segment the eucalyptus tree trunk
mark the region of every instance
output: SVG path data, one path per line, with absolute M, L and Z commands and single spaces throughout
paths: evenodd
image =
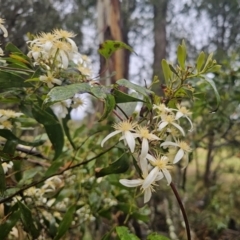
M 97 11 L 98 15 L 97 20 L 98 33 L 99 43 L 101 43 L 107 40 L 111 40 L 124 41 L 123 27 L 122 25 L 121 6 L 119 0 L 98 0 L 97 5 Z M 125 54 L 124 50 L 117 50 L 113 55 L 106 66 L 106 60 L 101 59 L 100 68 L 100 77 L 104 77 L 101 83 L 108 85 L 115 82 L 115 81 L 124 77 L 125 73 L 125 67 L 126 69 L 124 58 L 125 60 Z M 114 71 L 116 75 L 109 77 Z
M 156 84 L 154 87 L 155 92 L 161 95 L 163 94 L 163 92 L 161 86 L 164 82 L 163 71 L 162 73 L 161 63 L 162 59 L 165 59 L 166 57 L 167 38 L 166 33 L 166 26 L 167 8 L 169 1 L 170 0 L 152 0 L 153 7 L 154 13 L 154 17 L 153 21 L 154 25 L 154 43 L 155 43 L 153 51 L 154 53 L 153 70 L 153 78 L 155 77 L 154 76 L 158 76 L 160 80 L 160 83 Z

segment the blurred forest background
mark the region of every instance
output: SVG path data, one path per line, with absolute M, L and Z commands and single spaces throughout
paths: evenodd
M 240 2 L 236 0 L 186 0 L 180 1 L 172 0 L 51 0 L 0 0 L 0 16 L 5 19 L 9 35 L 7 39 L 0 36 L 2 45 L 9 41 L 13 42 L 16 46 L 26 52 L 26 41 L 30 33 L 34 34 L 44 31 L 50 31 L 55 28 L 62 28 L 76 33 L 75 41 L 78 45 L 80 52 L 87 55 L 92 59 L 94 76 L 98 75 L 104 67 L 102 61 L 99 67 L 99 58 L 97 51 L 99 44 L 107 39 L 120 40 L 130 45 L 138 55 L 123 51 L 116 52 L 110 71 L 117 71 L 110 81 L 114 82 L 116 79 L 125 78 L 141 85 L 151 82 L 155 74 L 159 77 L 160 83 L 155 85 L 155 91 L 161 94 L 162 75 L 160 62 L 164 58 L 175 62 L 176 50 L 178 44 L 184 39 L 188 49 L 188 58 L 190 62 L 202 51 L 207 53 L 214 52 L 215 59 L 222 65 L 222 72 L 209 75 L 215 82 L 221 97 L 221 103 L 217 111 L 212 112 L 216 104 L 215 98 L 209 89 L 204 85 L 196 86 L 204 93 L 194 102 L 193 120 L 195 128 L 190 140 L 194 149 L 189 166 L 185 169 L 178 182 L 189 219 L 192 230 L 197 239 L 240 239 L 240 208 L 240 105 L 240 64 L 239 60 L 240 40 Z M 169 214 L 173 220 L 173 227 L 184 230 L 179 219 L 180 214 L 177 206 L 174 206 L 172 197 L 166 197 L 167 188 L 154 196 L 149 206 L 152 212 L 151 229 L 161 232 L 167 232 L 168 226 L 165 220 Z M 141 231 L 135 222 L 135 230 L 141 237 Z M 170 211 L 165 211 L 167 204 L 171 204 Z

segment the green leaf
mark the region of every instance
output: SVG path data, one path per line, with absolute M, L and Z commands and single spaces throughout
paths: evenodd
M 111 174 L 123 173 L 127 171 L 129 167 L 129 161 L 128 154 L 124 153 L 120 158 L 111 164 L 107 167 L 102 169 L 95 172 L 95 176 L 98 178 L 99 177 L 105 176 Z
M 62 238 L 68 230 L 71 225 L 71 223 L 73 219 L 76 207 L 75 206 L 71 206 L 66 213 L 63 218 L 58 228 L 57 234 L 54 239 L 54 240 L 58 240 Z
M 108 93 L 109 95 L 109 93 L 111 89 L 109 87 L 101 86 L 103 85 L 99 85 L 91 87 L 89 93 L 90 93 L 94 96 L 99 99 L 103 99 L 105 98 Z
M 21 211 L 17 210 L 10 214 L 10 215 L 5 222 L 0 224 L 0 239 L 7 239 L 8 236 L 13 227 L 17 225 L 15 224 L 19 221 L 20 217 L 20 212 Z
M 221 65 L 214 65 L 214 66 L 207 70 L 205 73 L 214 72 L 219 72 L 221 69 Z
M 147 236 L 147 240 L 170 240 L 170 239 L 164 236 L 160 235 L 157 233 L 151 233 L 151 234 Z
M 6 183 L 5 174 L 1 163 L 1 159 L 0 161 L 0 194 L 3 195 L 6 189 Z
M 184 49 L 182 45 L 179 45 L 177 50 L 177 54 L 178 62 L 181 68 L 184 70 L 185 68 L 186 52 L 185 54 Z
M 132 96 L 129 94 L 127 94 L 123 92 L 119 91 L 115 89 L 114 89 L 112 93 L 112 94 L 115 98 L 116 103 L 121 103 L 136 102 L 145 102 L 142 99 L 136 98 Z
M 205 61 L 205 53 L 202 51 L 199 55 L 197 59 L 196 68 L 197 68 L 197 72 L 201 72 L 201 70 Z
M 62 160 L 59 161 L 57 160 L 53 162 L 46 172 L 44 176 L 46 177 L 50 176 L 58 171 L 59 169 L 63 164 Z
M 12 43 L 8 43 L 5 48 L 5 50 L 11 52 L 18 53 L 26 57 L 24 58 L 26 59 L 30 59 L 28 57 L 24 55 L 22 51 L 13 44 Z
M 200 77 L 207 82 L 213 89 L 216 97 L 217 103 L 217 105 L 215 109 L 211 111 L 213 112 L 217 111 L 218 108 L 221 100 L 220 97 L 220 96 L 217 89 L 215 84 L 213 80 L 205 77 Z
M 0 136 L 8 140 L 15 141 L 19 144 L 21 144 L 27 146 L 34 146 L 34 147 L 42 145 L 44 142 L 45 141 L 39 140 L 38 140 L 31 142 L 27 142 L 20 139 L 15 136 L 10 130 L 6 129 L 0 129 Z
M 34 105 L 32 111 L 32 113 L 34 117 L 39 123 L 43 124 L 50 141 L 51 141 L 52 144 L 55 151 L 54 160 L 57 159 L 62 152 L 62 151 L 64 144 L 64 137 L 63 130 L 60 124 L 55 117 L 51 109 L 49 108 L 47 109 L 48 111 L 42 109 L 36 105 Z
M 71 85 L 55 87 L 52 89 L 50 91 L 47 95 L 46 99 L 44 100 L 44 104 L 48 106 L 51 104 L 71 98 L 77 93 L 83 93 L 90 92 L 91 90 L 91 88 L 89 84 L 87 83 L 78 83 L 74 84 L 71 84 Z
M 128 88 L 134 90 L 144 96 L 149 97 L 149 95 L 153 94 L 153 91 L 151 91 L 148 89 L 139 85 L 133 83 L 125 79 L 121 79 L 117 81 L 116 84 L 120 85 L 118 86 L 123 86 Z
M 30 87 L 33 86 L 29 83 L 25 83 L 24 81 L 26 79 L 22 76 L 13 72 L 10 72 L 10 69 L 8 72 L 6 71 L 1 70 L 0 73 L 0 89 L 7 90 L 5 89 L 12 88 L 17 88 Z
M 106 60 L 109 59 L 114 52 L 120 49 L 126 49 L 130 51 L 131 52 L 133 52 L 133 49 L 128 45 L 120 41 L 116 41 L 108 40 L 99 45 L 98 53 L 103 56 Z
M 168 83 L 172 76 L 172 72 L 169 66 L 169 65 L 165 59 L 163 59 L 161 63 L 162 67 L 165 80 L 166 83 Z
M 124 226 L 117 226 L 116 229 L 117 234 L 120 239 L 121 240 L 140 240 L 137 236 L 131 233 L 130 233 L 128 228 Z
M 18 201 L 18 205 L 21 212 L 21 218 L 24 226 L 32 236 L 35 240 L 39 235 L 39 231 L 36 227 L 34 223 L 34 222 L 31 211 L 30 210 L 27 206 L 22 203 L 23 202 Z
M 210 54 L 209 55 L 206 61 L 206 62 L 202 71 L 205 72 L 212 64 L 213 59 L 212 61 L 213 53 L 212 53 Z
M 13 160 L 11 159 L 14 155 L 17 144 L 17 141 L 15 140 L 7 140 L 5 143 L 3 148 L 2 153 L 4 153 L 9 156 L 5 159 L 3 157 L 3 160 Z M 6 189 L 5 175 L 4 172 L 1 162 L 1 159 L 0 162 L 0 193 L 3 195 Z
M 110 94 L 108 94 L 105 99 L 104 110 L 102 115 L 98 121 L 101 121 L 107 118 L 107 117 L 112 111 L 115 107 L 116 103 L 115 102 L 115 98 Z

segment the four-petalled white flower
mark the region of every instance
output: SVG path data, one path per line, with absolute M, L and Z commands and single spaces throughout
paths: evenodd
M 104 138 L 101 143 L 102 148 L 104 144 L 108 139 L 120 133 L 122 134 L 122 137 L 118 140 L 125 140 L 123 141 L 127 144 L 133 154 L 135 147 L 135 129 L 137 125 L 137 123 L 131 122 L 127 120 L 117 123 L 116 122 L 113 126 L 115 129 L 115 131 L 111 133 Z
M 188 163 L 188 153 L 192 151 L 189 145 L 184 141 L 179 141 L 175 142 L 165 141 L 167 142 L 163 142 L 160 146 L 162 147 L 163 146 L 172 146 L 179 147 L 179 151 L 178 149 L 177 153 L 174 158 L 173 163 L 174 164 L 178 162 L 182 159 L 184 155 L 186 155 L 187 161 Z

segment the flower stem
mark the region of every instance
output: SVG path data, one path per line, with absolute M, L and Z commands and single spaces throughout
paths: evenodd
M 191 237 L 189 224 L 186 212 L 182 202 L 179 194 L 174 184 L 173 183 L 172 181 L 170 185 L 171 187 L 173 192 L 177 200 L 183 216 L 186 228 L 187 235 L 187 239 L 190 240 L 191 240 Z

